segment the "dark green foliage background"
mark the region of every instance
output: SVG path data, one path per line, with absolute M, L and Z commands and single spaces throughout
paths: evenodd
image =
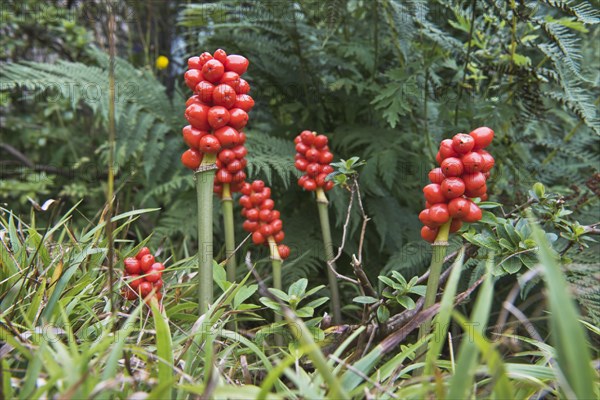
M 316 207 L 311 194 L 303 192 L 295 183 L 293 137 L 306 128 L 328 134 L 336 159 L 358 156 L 367 161 L 359 179 L 370 221 L 366 235 L 364 268 L 374 281 L 379 273 L 397 269 L 407 277 L 423 272 L 429 260 L 429 249 L 420 242 L 418 214 L 423 205 L 421 192 L 440 140 L 482 125 L 493 127 L 497 135 L 490 149 L 498 161 L 489 188 L 491 200 L 503 203 L 506 211 L 527 200 L 532 185 L 539 180 L 574 212 L 570 217 L 584 225 L 599 222 L 600 171 L 598 102 L 599 62 L 597 2 L 525 1 L 434 2 L 381 0 L 291 1 L 211 1 L 193 5 L 183 1 L 126 2 L 116 9 L 118 25 L 116 186 L 118 211 L 161 206 L 161 212 L 144 216 L 127 235 L 137 241 L 152 234 L 151 242 L 179 259 L 194 252 L 196 206 L 191 173 L 180 166 L 184 102 L 190 94 L 182 79 L 187 57 L 219 48 L 246 56 L 251 62 L 247 75 L 256 104 L 248 127 L 249 177 L 266 180 L 273 188 L 273 197 L 281 210 L 292 259 L 285 267 L 284 284 L 309 275 L 312 285 L 325 280 Z M 40 203 L 49 198 L 61 198 L 64 211 L 83 198 L 79 210 L 82 222 L 98 216 L 105 202 L 107 159 L 108 68 L 106 10 L 91 10 L 89 3 L 28 1 L 4 2 L 1 25 L 1 99 L 0 200 L 5 207 L 25 216 L 31 207 L 28 197 Z M 345 192 L 337 187 L 331 194 L 334 241 L 339 244 L 347 202 Z M 572 246 L 565 255 L 578 262 L 599 263 L 598 249 Z M 349 242 L 340 266 L 347 270 L 349 256 L 358 249 L 358 213 L 351 220 Z M 156 71 L 153 61 L 160 53 L 170 58 L 168 70 Z M 358 290 L 344 284 L 346 305 Z M 216 244 L 223 243 L 219 217 L 215 228 Z M 546 229 L 553 230 L 550 217 Z

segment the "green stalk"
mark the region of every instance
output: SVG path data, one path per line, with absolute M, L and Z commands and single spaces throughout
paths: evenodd
M 277 244 L 272 235 L 268 239 L 271 257 L 272 267 L 273 288 L 280 290 L 282 290 L 282 260 L 280 256 L 278 251 Z M 283 339 L 280 335 L 276 335 L 275 339 L 277 346 L 283 346 Z M 275 314 L 275 323 L 282 321 L 282 316 L 278 314 Z
M 318 208 L 325 252 L 326 263 L 334 257 L 333 243 L 332 243 L 328 210 L 328 200 L 322 188 L 318 188 L 316 192 L 317 198 L 316 200 Z M 338 284 L 336 276 L 329 266 L 327 266 L 328 277 L 330 293 L 331 293 L 331 306 L 333 317 L 333 321 L 336 325 L 341 323 L 341 309 Z M 335 263 L 332 263 L 333 268 L 336 268 Z
M 195 174 L 197 194 L 198 212 L 198 263 L 200 284 L 199 285 L 199 310 L 200 314 L 204 314 L 208 309 L 209 305 L 213 299 L 213 274 L 212 270 L 213 256 L 213 211 L 212 206 L 214 177 L 216 167 L 215 163 L 216 157 L 214 154 L 205 154 L 202 162 L 198 170 Z
M 424 311 L 435 303 L 442 268 L 448 245 L 449 227 L 450 229 L 451 219 L 439 228 L 438 234 L 433 245 L 433 254 L 430 266 L 430 274 L 428 279 L 423 309 Z M 431 327 L 431 317 L 422 323 L 419 330 L 419 339 L 429 334 Z M 422 346 L 417 353 L 418 356 L 422 354 L 425 350 L 425 346 Z
M 236 267 L 237 267 L 235 255 L 235 237 L 234 226 L 233 205 L 233 201 L 230 190 L 230 185 L 226 183 L 223 184 L 222 201 L 222 211 L 224 223 L 225 243 L 226 268 L 227 272 L 227 280 L 233 283 L 236 279 Z

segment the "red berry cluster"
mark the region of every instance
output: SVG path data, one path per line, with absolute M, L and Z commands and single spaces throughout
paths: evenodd
M 331 181 L 326 181 L 326 177 L 335 170 L 330 165 L 334 157 L 327 146 L 328 140 L 326 136 L 322 135 L 317 135 L 316 132 L 305 130 L 298 135 L 294 140 L 296 147 L 295 166 L 300 171 L 305 172 L 305 174 L 299 178 L 298 183 L 303 188 L 308 191 L 315 191 L 318 187 L 326 191 L 331 190 L 335 184 Z
M 271 197 L 271 189 L 265 186 L 264 182 L 260 180 L 256 180 L 251 183 L 244 183 L 241 189 L 242 195 L 239 200 L 239 204 L 243 207 L 241 213 L 246 219 L 243 224 L 243 229 L 252 234 L 253 243 L 257 245 L 264 244 L 268 244 L 271 238 L 278 245 L 278 251 L 281 258 L 286 259 L 290 253 L 289 247 L 281 243 L 285 237 L 279 211 L 274 209 L 275 204 Z
M 224 50 L 218 49 L 212 56 L 208 51 L 197 57 L 191 57 L 188 61 L 188 70 L 184 76 L 187 86 L 194 91 L 194 95 L 190 97 L 186 103 L 185 117 L 190 124 L 183 128 L 183 138 L 189 149 L 182 154 L 181 161 L 186 167 L 195 170 L 200 166 L 204 154 L 216 154 L 225 150 L 233 150 L 237 158 L 233 160 L 229 155 L 224 159 L 232 162 L 236 160 L 245 165 L 245 134 L 239 131 L 248 123 L 248 113 L 254 105 L 254 100 L 247 94 L 250 89 L 249 83 L 240 77 L 247 70 L 249 62 L 245 57 L 238 55 L 227 55 Z M 220 169 L 215 179 L 217 186 L 215 190 L 219 192 L 221 183 L 241 182 L 245 181 L 245 175 L 237 163 L 229 167 L 230 162 L 221 161 L 217 165 Z M 239 184 L 235 188 L 241 188 Z
M 214 193 L 221 194 L 223 190 L 223 184 L 230 184 L 230 192 L 239 192 L 241 189 L 246 179 L 246 174 L 243 170 L 247 164 L 245 157 L 247 153 L 247 148 L 242 144 L 245 142 L 246 136 L 242 131 L 240 134 L 242 141 L 239 145 L 230 149 L 224 149 L 219 152 L 216 162 L 216 166 L 219 168 L 215 176 Z
M 484 201 L 488 199 L 486 181 L 495 162 L 493 156 L 483 149 L 493 141 L 494 133 L 492 129 L 485 127 L 480 127 L 467 134 L 459 133 L 451 139 L 442 140 L 436 160 L 440 166 L 429 172 L 430 183 L 423 188 L 426 201 L 425 208 L 418 216 L 424 226 L 421 231 L 422 238 L 429 242 L 434 242 L 440 226 L 452 219 L 450 233 L 455 232 L 461 227 L 463 222 L 472 223 L 478 221 L 482 218 L 482 211 L 470 198 L 480 198 Z
M 166 267 L 161 263 L 156 261 L 154 256 L 150 252 L 149 247 L 142 247 L 135 257 L 129 257 L 124 260 L 125 273 L 125 277 L 130 278 L 123 292 L 123 296 L 129 300 L 133 300 L 139 297 L 145 298 L 155 289 L 155 295 L 158 300 L 162 299 L 162 294 L 159 290 L 163 287 L 162 272 Z

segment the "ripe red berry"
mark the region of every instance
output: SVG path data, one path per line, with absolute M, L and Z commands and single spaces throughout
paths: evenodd
M 157 269 L 151 268 L 145 276 L 146 281 L 154 283 L 161 279 L 162 275 L 162 271 Z
M 155 260 L 154 256 L 150 254 L 146 254 L 141 258 L 140 263 L 141 271 L 145 273 L 149 271 L 151 268 L 152 264 L 154 264 Z
M 259 213 L 259 220 L 263 222 L 271 222 L 272 217 L 272 213 L 271 210 L 267 209 L 261 209 Z
M 139 275 L 130 275 L 131 280 L 132 279 L 128 284 L 130 287 L 136 291 L 139 286 L 144 280 L 144 279 L 139 277 Z
M 463 221 L 466 222 L 471 223 L 479 221 L 482 217 L 482 212 L 480 208 L 474 203 L 470 201 L 470 206 L 469 211 L 466 216 L 463 217 Z
M 259 210 L 255 208 L 251 208 L 246 210 L 246 218 L 251 221 L 258 221 L 259 219 Z
M 201 130 L 206 131 L 210 129 L 210 125 L 208 123 L 208 113 L 210 109 L 208 106 L 199 104 L 190 104 L 185 111 L 185 117 L 194 128 Z
M 471 190 L 466 190 L 465 192 L 465 196 L 471 198 L 475 198 L 483 196 L 487 191 L 487 187 L 485 184 L 479 188 Z
M 328 138 L 324 135 L 316 135 L 313 144 L 315 147 L 316 148 L 320 150 L 326 146 L 327 146 L 328 142 Z
M 243 167 L 242 163 L 238 160 L 237 159 L 233 161 L 226 166 L 227 171 L 233 174 L 243 169 Z
M 445 139 L 441 141 L 439 151 L 440 159 L 437 164 L 441 164 L 441 161 L 446 158 L 451 157 L 457 157 L 458 153 L 454 150 L 453 145 L 453 140 L 451 139 Z
M 245 231 L 249 232 L 253 232 L 257 229 L 259 225 L 258 222 L 254 221 L 247 220 L 243 223 L 242 227 Z
M 265 238 L 259 231 L 255 231 L 252 235 L 252 240 L 255 245 L 259 245 L 264 243 L 265 242 Z
M 299 137 L 302 142 L 303 143 L 308 146 L 311 146 L 314 142 L 315 140 L 315 136 L 311 131 L 305 130 L 300 133 Z
M 200 57 L 196 56 L 192 56 L 194 57 L 190 57 L 187 62 L 189 70 L 190 69 L 201 69 L 202 67 L 200 59 Z
M 198 150 L 194 149 L 188 149 L 182 154 L 181 159 L 182 164 L 187 168 L 195 170 L 199 167 L 202 161 L 202 154 Z
M 483 157 L 479 153 L 471 152 L 466 154 L 462 157 L 462 161 L 464 166 L 464 173 L 472 173 L 481 171 L 483 164 Z
M 431 228 L 427 226 L 423 226 L 421 230 L 421 237 L 428 242 L 433 243 L 435 240 L 437 236 L 438 232 L 438 228 Z
M 146 297 L 147 296 L 152 292 L 153 286 L 150 282 L 143 282 L 138 286 L 138 290 L 142 297 Z
M 325 181 L 325 186 L 322 188 L 326 191 L 328 191 L 332 189 L 335 185 L 336 184 L 332 181 L 327 181 L 326 183 Z
M 236 92 L 237 93 L 239 87 L 240 81 L 240 75 L 232 71 L 227 71 L 229 72 L 225 72 L 219 81 L 219 83 L 224 84 L 226 84 L 233 88 Z
M 209 124 L 213 129 L 217 129 L 222 127 L 226 125 L 229 121 L 230 117 L 229 111 L 225 108 L 221 106 L 214 106 L 210 108 L 208 113 L 207 118 Z
M 195 90 L 197 84 L 203 79 L 203 75 L 200 70 L 194 69 L 190 69 L 184 73 L 184 79 L 186 84 L 191 90 Z
M 429 209 L 429 216 L 432 222 L 436 224 L 443 224 L 447 222 L 450 218 L 448 207 L 445 203 L 440 203 L 438 204 L 433 204 Z
M 304 156 L 306 152 L 310 149 L 310 146 L 308 146 L 305 144 L 301 142 L 300 142 L 295 145 L 295 147 L 296 151 L 302 156 Z
M 273 230 L 271 226 L 267 224 L 265 224 L 260 227 L 260 232 L 263 237 L 267 238 L 273 235 Z
M 218 60 L 219 61 L 224 64 L 226 62 L 227 56 L 226 52 L 222 49 L 217 49 L 214 53 L 213 55 L 214 59 Z
M 123 290 L 122 295 L 128 300 L 135 300 L 138 296 L 136 292 L 131 288 L 127 287 L 126 286 Z
M 312 148 L 310 148 L 306 151 L 305 155 L 306 159 L 311 162 L 317 162 L 319 159 L 320 152 L 316 149 Z
M 312 191 L 316 190 L 317 186 L 315 180 L 308 178 L 304 183 L 303 185 L 304 189 L 308 191 Z
M 461 178 L 455 177 L 451 177 L 444 180 L 441 185 L 441 190 L 443 194 L 447 199 L 451 199 L 456 198 L 463 195 L 465 191 L 465 184 Z
M 213 103 L 216 105 L 222 106 L 228 109 L 232 108 L 236 102 L 236 95 L 235 91 L 231 86 L 224 84 L 220 84 L 216 86 L 213 92 Z M 243 108 L 239 107 L 235 106 L 238 108 Z
M 462 161 L 458 158 L 454 157 L 448 157 L 442 161 L 441 165 L 441 169 L 443 173 L 446 177 L 456 177 L 462 175 L 464 169 Z
M 265 187 L 265 185 L 263 181 L 261 180 L 256 180 L 252 182 L 251 187 L 254 192 L 262 192 Z
M 255 103 L 252 97 L 246 94 L 238 94 L 236 97 L 235 104 L 234 102 L 234 107 L 239 108 L 247 112 L 249 112 L 253 107 Z
M 148 247 L 142 247 L 138 252 L 135 257 L 139 260 L 141 260 L 142 257 L 147 254 L 151 254 L 151 253 Z
M 274 235 L 274 240 L 275 238 L 276 243 L 279 243 L 283 241 L 285 237 L 284 231 L 282 229 L 281 231 Z
M 125 269 L 128 274 L 138 274 L 141 270 L 141 268 L 140 263 L 138 259 L 134 257 L 127 257 L 129 258 L 125 258 L 124 263 Z
M 243 183 L 246 179 L 246 175 L 244 171 L 239 171 L 232 175 L 232 182 L 238 184 Z
M 306 159 L 299 159 L 295 161 L 295 167 L 299 170 L 304 172 L 309 164 L 309 163 Z
M 435 223 L 433 222 L 430 217 L 429 213 L 429 209 L 426 209 L 421 211 L 418 217 L 421 222 L 425 225 L 433 228 L 438 226 L 441 224 Z
M 237 94 L 245 94 L 249 93 L 250 89 L 250 86 L 248 82 L 242 78 L 240 78 L 240 82 L 236 91 Z
M 494 131 L 487 127 L 479 127 L 472 131 L 469 135 L 473 138 L 475 143 L 474 148 L 476 150 L 484 148 L 488 146 L 492 141 L 494 137 Z
M 220 143 L 222 148 L 233 148 L 239 144 L 239 135 L 237 131 L 233 128 L 229 126 L 224 126 L 214 131 L 214 135 Z
M 473 150 L 475 143 L 474 139 L 470 135 L 459 133 L 454 136 L 452 140 L 453 146 L 453 150 L 459 154 L 465 154 Z
M 322 187 L 326 185 L 326 182 L 327 174 L 323 173 L 319 173 L 315 179 L 315 181 L 318 187 Z
M 480 188 L 486 184 L 486 179 L 483 173 L 479 172 L 477 172 L 470 174 L 463 174 L 462 178 L 465 184 L 465 189 L 471 191 L 476 190 Z
M 215 86 L 211 83 L 207 81 L 201 81 L 196 85 L 194 90 L 198 97 L 201 101 L 208 104 L 212 102 L 213 94 Z
M 483 162 L 482 161 L 481 172 L 485 173 L 490 171 L 493 167 L 495 165 L 495 161 L 494 158 L 491 154 L 484 150 L 479 150 L 476 152 L 481 155 Z
M 185 144 L 192 148 L 197 149 L 199 145 L 199 141 L 201 137 L 208 133 L 208 132 L 197 129 L 190 125 L 186 125 L 182 130 L 183 139 Z
M 230 116 L 229 125 L 233 127 L 234 129 L 239 130 L 243 128 L 247 125 L 248 119 L 248 114 L 244 110 L 237 108 L 233 108 L 229 110 Z
M 237 159 L 241 160 L 242 159 L 247 155 L 247 149 L 242 145 L 243 141 L 243 132 L 239 132 L 239 145 L 234 147 L 231 149 L 235 154 Z
M 457 219 L 462 219 L 469 213 L 471 201 L 464 198 L 460 197 L 451 200 L 448 204 L 448 208 L 449 214 L 452 218 Z
M 233 150 L 229 149 L 226 149 L 221 151 L 218 155 L 218 160 L 225 164 L 228 164 L 237 159 L 237 158 Z
M 248 67 L 249 61 L 245 57 L 238 55 L 230 55 L 226 57 L 225 64 L 225 68 L 229 71 L 233 71 L 241 75 L 245 73 Z
M 281 244 L 277 247 L 280 258 L 285 260 L 286 259 L 289 257 L 291 251 L 290 250 L 288 246 Z
M 315 178 L 319 173 L 319 164 L 317 163 L 311 163 L 307 165 L 306 170 L 306 174 L 310 177 Z
M 216 173 L 215 178 L 218 182 L 223 183 L 231 183 L 232 181 L 232 176 L 230 173 L 223 169 L 221 169 Z
M 214 83 L 218 81 L 222 76 L 224 72 L 224 67 L 222 63 L 217 60 L 213 59 L 207 61 L 202 68 L 202 74 L 206 80 Z
M 213 57 L 209 52 L 204 52 L 199 56 L 200 62 L 200 67 L 203 67 L 206 62 L 214 58 Z
M 445 178 L 445 176 L 441 168 L 438 167 L 431 170 L 428 175 L 429 179 L 431 183 L 441 184 L 441 183 Z
M 260 209 L 263 210 L 273 210 L 275 204 L 273 200 L 266 198 L 260 205 Z M 270 218 L 272 219 L 272 215 Z
M 221 145 L 218 139 L 213 135 L 204 135 L 200 140 L 199 145 L 199 150 L 204 153 L 214 154 L 218 153 L 221 149 Z
M 442 192 L 440 184 L 430 184 L 423 187 L 423 192 L 425 196 L 426 201 L 432 204 L 441 203 L 445 202 L 446 200 Z
M 321 152 L 319 155 L 319 162 L 322 164 L 327 164 L 331 163 L 332 160 L 333 162 L 334 157 L 332 153 L 328 151 L 324 151 L 326 152 Z
M 271 220 L 270 226 L 271 226 L 273 230 L 273 234 L 275 234 L 281 231 L 283 226 L 281 219 Z

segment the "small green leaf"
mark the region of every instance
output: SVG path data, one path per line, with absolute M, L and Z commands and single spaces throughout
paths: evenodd
M 404 295 L 401 295 L 396 297 L 396 301 L 401 305 L 408 310 L 413 310 L 416 306 L 416 305 L 413 299 L 408 296 Z
M 380 323 L 384 323 L 389 319 L 390 315 L 389 309 L 384 305 L 381 305 L 377 310 L 377 317 Z
M 372 304 L 377 302 L 379 300 L 375 298 L 370 296 L 358 296 L 354 298 L 353 297 L 353 301 L 357 303 L 364 304 Z
M 289 287 L 288 292 L 289 296 L 296 296 L 301 299 L 304 295 L 306 288 L 308 284 L 308 280 L 306 278 L 302 278 L 295 282 Z

